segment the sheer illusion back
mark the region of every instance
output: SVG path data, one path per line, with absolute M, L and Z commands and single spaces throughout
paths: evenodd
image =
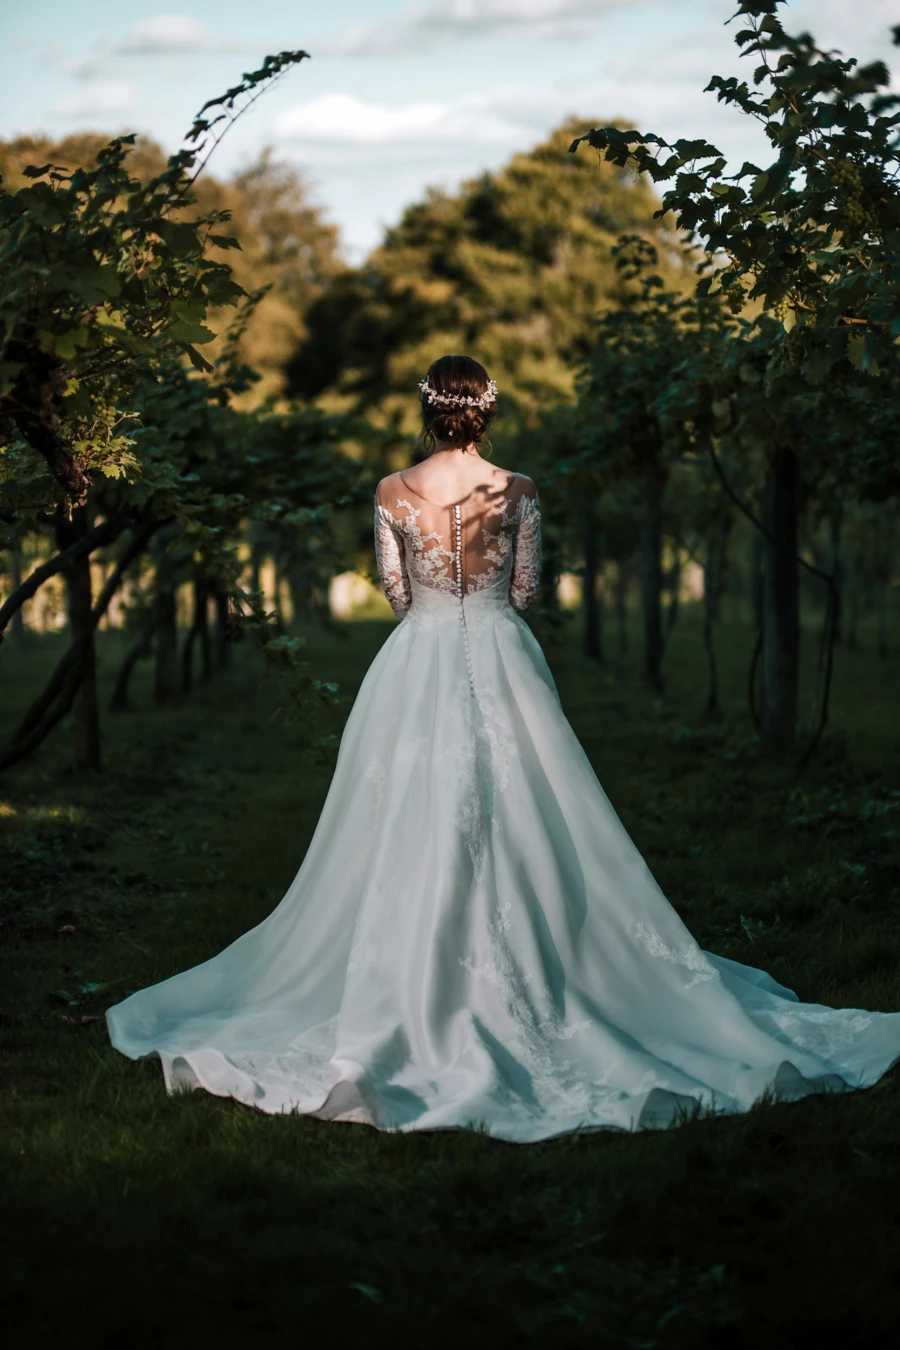
M 414 586 L 460 598 L 489 590 L 504 596 L 520 612 L 526 609 L 536 590 L 540 564 L 540 515 L 535 486 L 525 475 L 507 474 L 501 486 L 481 485 L 455 501 L 440 503 L 420 495 L 400 473 L 382 481 L 376 494 L 375 543 L 378 565 L 388 599 L 397 615 L 403 616 L 411 606 Z

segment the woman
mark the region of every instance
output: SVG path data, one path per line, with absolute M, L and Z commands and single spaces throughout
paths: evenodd
M 576 1129 L 664 1126 L 695 1110 L 745 1112 L 765 1091 L 781 1099 L 872 1084 L 900 1055 L 900 1016 L 806 1005 L 764 973 L 702 951 L 664 897 L 618 819 L 564 716 L 544 656 L 520 615 L 534 595 L 539 570 L 540 512 L 532 481 L 488 464 L 478 452 L 495 409 L 496 388 L 477 361 L 451 355 L 434 362 L 420 388 L 428 458 L 380 482 L 374 522 L 379 571 L 400 623 L 373 662 L 348 720 L 328 798 L 304 863 L 280 905 L 267 919 L 210 961 L 132 996 L 107 1013 L 112 1043 L 131 1058 L 159 1054 L 168 1088 L 200 1087 L 271 1112 L 292 1111 L 404 1130 L 475 1126 L 507 1141 L 533 1141 Z

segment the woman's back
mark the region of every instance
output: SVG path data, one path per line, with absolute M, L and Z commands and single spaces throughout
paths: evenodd
M 438 504 L 451 506 L 476 492 L 486 496 L 506 492 L 515 480 L 527 481 L 524 476 L 492 464 L 476 452 L 450 451 L 431 455 L 423 461 L 387 478 L 385 482 L 400 479 L 420 496 Z
M 390 475 L 379 484 L 376 496 L 377 517 L 376 542 L 383 573 L 385 565 L 397 584 L 388 586 L 389 599 L 399 613 L 409 606 L 408 580 L 436 590 L 463 596 L 488 589 L 505 589 L 517 610 L 526 608 L 537 581 L 538 513 L 536 488 L 528 477 L 487 464 L 478 454 L 442 453 L 409 470 Z M 392 538 L 398 557 L 391 559 Z

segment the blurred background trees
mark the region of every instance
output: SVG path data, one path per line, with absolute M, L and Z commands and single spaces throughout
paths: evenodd
M 222 127 L 253 103 L 261 89 L 305 57 L 303 52 L 284 52 L 203 108 L 187 137 L 187 148 L 164 160 L 154 146 L 138 147 L 133 136 L 66 144 L 59 155 L 34 164 L 34 152 L 60 148 L 22 142 L 5 149 L 10 181 L 0 192 L 0 232 L 4 262 L 0 304 L 0 438 L 3 446 L 0 516 L 12 583 L 0 606 L 0 633 L 53 577 L 64 581 L 68 645 L 44 686 L 0 747 L 0 767 L 32 752 L 71 710 L 74 718 L 76 767 L 95 771 L 101 764 L 95 632 L 127 578 L 152 570 L 148 598 L 137 605 L 140 631 L 116 681 L 114 707 L 128 707 L 128 676 L 140 654 L 155 652 L 154 697 L 162 703 L 191 686 L 194 642 L 199 638 L 202 675 L 214 669 L 206 630 L 209 601 L 215 605 L 219 665 L 242 618 L 272 647 L 268 656 L 302 675 L 297 642 L 273 632 L 259 589 L 247 591 L 237 551 L 247 533 L 263 529 L 288 558 L 300 535 L 310 593 L 332 511 L 353 495 L 360 472 L 352 457 L 356 427 L 313 410 L 277 411 L 278 316 L 315 292 L 335 263 L 334 234 L 307 203 L 300 182 L 263 161 L 234 189 L 199 179 Z M 193 586 L 194 614 L 179 666 L 177 591 Z M 231 233 L 238 204 L 251 247 L 242 270 L 229 261 L 241 242 Z M 252 398 L 263 378 L 246 360 L 253 353 L 271 364 L 272 393 Z M 31 565 L 26 576 L 22 551 L 28 545 Z M 271 320 L 259 314 L 268 298 Z
M 533 424 L 538 410 L 573 398 L 576 369 L 594 347 L 596 313 L 617 304 L 622 287 L 611 256 L 618 235 L 638 229 L 664 239 L 666 222 L 653 219 L 658 202 L 645 183 L 588 155 L 573 157 L 567 152 L 573 138 L 587 127 L 571 120 L 530 152 L 516 155 L 502 171 L 465 183 L 456 195 L 433 189 L 424 200 L 411 206 L 361 267 L 343 272 L 312 304 L 306 318 L 308 333 L 288 366 L 289 390 L 304 400 L 327 396 L 408 437 L 417 432 L 417 404 L 409 395 L 437 352 L 469 351 L 503 382 L 503 402 L 495 440 Z M 679 261 L 673 240 L 672 262 Z
M 883 64 L 861 69 L 780 26 L 775 0 L 743 0 L 738 45 L 758 62 L 752 84 L 713 79 L 711 90 L 762 125 L 775 160 L 730 174 L 715 146 L 571 120 L 501 169 L 412 204 L 362 265 L 347 265 L 336 233 L 300 172 L 267 153 L 227 183 L 205 165 L 217 108 L 231 115 L 303 54 L 281 54 L 199 116 L 187 150 L 167 159 L 156 144 L 131 137 L 25 138 L 0 146 L 3 257 L 0 543 L 4 568 L 0 624 L 18 642 L 45 628 L 64 628 L 70 644 L 19 725 L 4 732 L 0 765 L 27 755 L 72 711 L 81 765 L 100 764 L 94 631 L 122 628 L 112 705 L 125 710 L 137 662 L 153 658 L 155 699 L 178 699 L 229 662 L 229 639 L 250 628 L 304 705 L 331 693 L 301 659 L 306 627 L 352 612 L 383 613 L 371 584 L 369 494 L 376 478 L 416 455 L 416 380 L 442 351 L 466 351 L 484 362 L 502 389 L 491 453 L 540 481 L 545 525 L 544 591 L 532 620 L 551 643 L 577 608 L 585 657 L 616 668 L 637 655 L 640 678 L 664 694 L 667 643 L 684 613 L 697 613 L 697 715 L 720 716 L 723 696 L 716 641 L 724 610 L 749 634 L 745 701 L 763 743 L 771 752 L 809 751 L 826 724 L 835 646 L 868 642 L 884 657 L 894 642 L 899 477 L 895 445 L 900 325 L 900 199 L 896 183 L 897 102 Z M 800 708 L 801 633 L 817 648 L 812 706 Z
M 208 257 L 229 263 L 235 281 L 249 293 L 264 290 L 240 340 L 240 355 L 258 374 L 250 402 L 257 403 L 270 394 L 282 395 L 285 385 L 284 369 L 298 343 L 306 336 L 305 315 L 328 283 L 346 267 L 340 259 L 338 230 L 325 219 L 323 208 L 314 201 L 308 182 L 295 167 L 275 160 L 270 151 L 265 149 L 254 164 L 227 182 L 218 180 L 210 169 L 205 170 L 192 189 L 196 205 L 184 213 L 227 211 L 230 233 L 240 241 L 239 251 L 208 248 Z M 0 142 L 0 176 L 7 189 L 15 191 L 26 185 L 25 168 L 50 163 L 70 172 L 92 165 L 108 139 L 94 132 L 52 141 L 45 138 L 21 137 L 11 142 Z M 128 170 L 138 182 L 146 183 L 166 170 L 167 158 L 160 145 L 139 136 L 128 154 Z M 214 308 L 211 315 L 221 323 L 223 318 Z

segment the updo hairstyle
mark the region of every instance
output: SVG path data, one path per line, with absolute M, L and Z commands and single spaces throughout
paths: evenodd
M 452 447 L 462 448 L 471 443 L 478 445 L 483 441 L 494 416 L 496 404 L 493 399 L 484 407 L 448 404 L 433 401 L 426 389 L 420 395 L 423 430 L 422 447 L 426 455 L 432 453 L 437 442 L 443 442 Z M 433 362 L 427 372 L 426 383 L 437 395 L 449 395 L 461 398 L 482 399 L 492 387 L 487 372 L 480 363 L 464 355 L 446 355 Z

